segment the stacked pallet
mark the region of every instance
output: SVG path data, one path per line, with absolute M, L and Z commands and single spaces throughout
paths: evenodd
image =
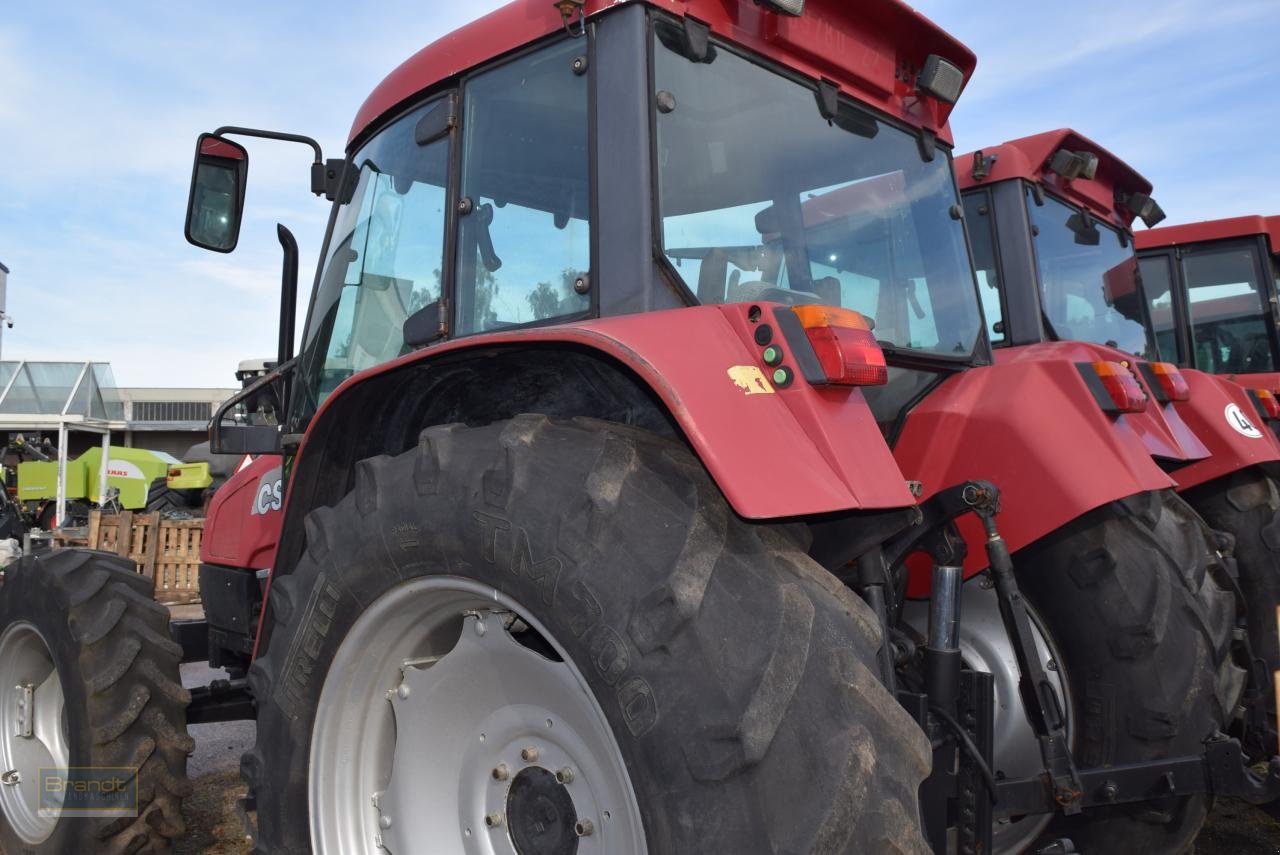
M 204 519 L 166 519 L 159 513 L 135 513 L 127 511 L 116 514 L 104 514 L 100 511 L 91 511 L 86 541 L 89 548 L 112 552 L 134 561 L 140 573 L 154 580 L 156 601 L 167 604 L 199 603 L 198 575 Z

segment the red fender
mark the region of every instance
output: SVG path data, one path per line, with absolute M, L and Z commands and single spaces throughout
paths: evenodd
M 915 502 L 859 388 L 810 386 L 804 379 L 772 315 L 778 307 L 763 303 L 685 308 L 466 337 L 428 347 L 350 377 L 327 398 L 311 424 L 318 424 L 354 384 L 458 350 L 554 343 L 590 347 L 630 368 L 663 402 L 733 509 L 746 519 L 766 519 L 864 509 L 904 507 Z M 773 370 L 764 364 L 754 333 L 763 324 L 770 324 L 786 355 L 781 365 L 790 368 L 795 378 L 787 387 L 777 387 L 765 378 Z M 306 465 L 307 443 L 316 431 L 309 430 L 300 448 L 293 476 Z M 749 318 L 754 308 L 760 313 L 755 323 Z
M 282 459 L 279 455 L 261 455 L 241 468 L 215 492 L 207 512 L 201 548 L 201 562 L 255 570 L 268 569 L 273 565 L 283 518 Z
M 1269 390 L 1274 392 L 1280 389 L 1280 372 L 1260 372 L 1262 373 L 1239 374 L 1229 374 L 1224 377 L 1248 389 L 1256 388 Z M 1182 370 L 1187 373 L 1187 369 Z
M 1271 463 L 1280 460 L 1280 445 L 1274 433 L 1260 417 L 1244 386 L 1225 377 L 1189 369 L 1181 369 L 1190 389 L 1190 399 L 1174 405 L 1185 422 L 1207 446 L 1212 456 L 1175 470 L 1173 474 L 1179 491 L 1204 484 L 1248 466 Z
M 1002 491 L 999 527 L 1011 550 L 1018 550 L 1092 509 L 1136 493 L 1173 487 L 1174 483 L 1153 458 L 1155 447 L 1172 459 L 1187 459 L 1182 449 L 1170 438 L 1157 404 L 1150 403 L 1146 412 L 1113 417 L 1101 410 L 1074 363 L 1093 360 L 1107 348 L 1063 342 L 999 350 L 996 365 L 968 370 L 948 379 L 911 412 L 893 452 L 906 477 L 921 481 L 926 497 L 947 486 L 972 478 L 993 481 Z M 971 576 L 985 567 L 984 535 L 977 521 L 965 516 L 959 525 L 968 546 L 964 575 Z M 928 569 L 913 566 L 908 592 L 913 596 L 928 595 Z

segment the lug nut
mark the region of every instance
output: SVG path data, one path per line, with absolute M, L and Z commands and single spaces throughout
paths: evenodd
M 522 760 L 526 763 L 534 763 L 539 759 L 540 753 L 536 747 L 527 747 L 522 749 L 520 755 Z
M 563 784 L 571 783 L 574 779 L 574 773 L 572 769 L 567 766 L 556 771 L 555 776 L 558 783 Z
M 500 764 L 491 771 L 492 778 L 496 781 L 506 781 L 509 777 L 509 771 L 506 764 Z
M 503 819 L 501 814 L 497 813 L 492 813 L 485 816 L 485 826 L 491 829 L 499 827 L 503 824 Z
M 580 819 L 575 824 L 574 829 L 577 836 L 582 837 L 590 836 L 594 831 L 594 825 L 590 819 Z

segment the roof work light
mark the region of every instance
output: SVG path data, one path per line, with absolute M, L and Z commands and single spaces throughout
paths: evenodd
M 1049 170 L 1068 180 L 1082 179 L 1091 180 L 1095 177 L 1098 164 L 1098 158 L 1095 154 L 1088 152 L 1073 152 L 1066 149 L 1060 149 L 1052 155 L 1048 164 Z
M 955 104 L 959 97 L 965 81 L 964 73 L 953 63 L 935 54 L 931 54 L 926 58 L 923 68 L 917 78 L 917 89 L 922 92 L 948 104 Z
M 795 17 L 801 16 L 805 5 L 805 0 L 756 0 L 757 4 L 777 13 Z
M 1162 209 L 1148 193 L 1135 192 L 1124 197 L 1123 204 L 1137 217 L 1141 218 L 1148 228 L 1152 228 L 1167 217 Z

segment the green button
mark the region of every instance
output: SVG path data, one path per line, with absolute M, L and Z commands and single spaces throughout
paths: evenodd
M 781 348 L 775 345 L 771 345 L 763 350 L 763 359 L 766 365 L 771 366 L 776 366 L 783 360 L 783 352 Z
M 772 378 L 775 385 L 779 387 L 786 387 L 791 383 L 793 375 L 791 370 L 785 366 L 776 368 L 772 374 Z

